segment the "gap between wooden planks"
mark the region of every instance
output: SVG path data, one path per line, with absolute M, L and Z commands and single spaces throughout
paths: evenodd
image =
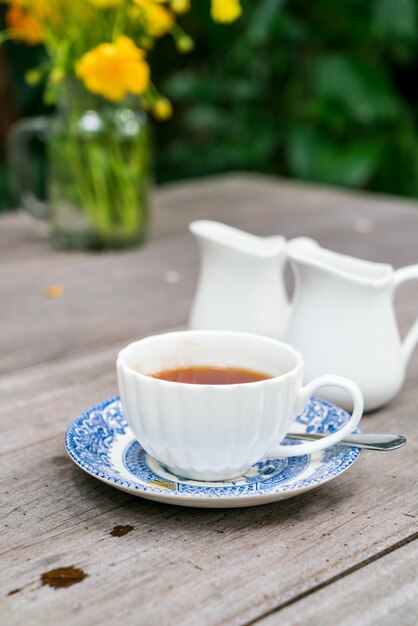
M 381 626 L 416 626 L 418 611 L 418 531 L 398 544 L 344 573 L 344 577 L 338 576 L 324 585 L 320 585 L 282 605 L 278 606 L 267 614 L 249 622 L 244 626 L 273 626 L 279 622 L 288 626 L 305 626 L 307 622 L 312 626 L 353 626 L 359 626 L 375 624 Z
M 408 514 L 401 518 L 405 503 L 394 497 L 391 483 L 385 488 L 389 505 L 382 508 L 378 502 L 369 503 L 369 494 L 378 492 L 378 479 L 370 479 L 370 470 L 361 462 L 338 481 L 300 498 L 245 511 L 195 511 L 145 502 L 110 489 L 62 461 L 58 464 L 60 444 L 52 442 L 41 450 L 45 458 L 40 471 L 36 471 L 37 462 L 19 454 L 21 468 L 13 497 L 22 504 L 8 521 L 14 532 L 2 557 L 3 569 L 2 589 L 10 592 L 12 584 L 24 590 L 6 601 L 12 615 L 23 617 L 25 608 L 42 613 L 48 606 L 48 615 L 69 624 L 79 618 L 73 604 L 81 603 L 86 623 L 109 622 L 107 615 L 114 611 L 127 620 L 127 608 L 140 607 L 144 625 L 160 618 L 160 623 L 187 624 L 243 623 L 272 609 L 285 599 L 291 600 L 301 589 L 305 591 L 343 576 L 367 556 L 374 560 L 394 537 L 410 536 L 414 520 L 409 515 L 417 512 L 417 500 L 413 493 L 408 502 Z M 89 584 L 64 595 L 39 588 L 38 580 L 41 572 L 70 563 L 82 567 L 90 576 Z M 113 543 L 108 534 L 115 523 L 129 523 L 136 528 L 125 542 Z M 33 489 L 30 500 L 25 503 L 19 498 L 19 482 L 27 482 L 25 491 Z M 197 619 L 196 606 L 203 608 L 202 622 Z M 49 459 L 53 459 L 54 476 L 48 471 Z M 54 501 L 46 497 L 48 491 L 58 493 Z M 28 528 L 23 514 L 32 511 Z M 379 464 L 380 479 L 388 480 Z M 221 598 L 225 613 L 221 617 L 219 602 Z M 35 446 L 34 457 L 39 457 Z
M 393 404 L 367 419 L 367 430 L 404 430 L 414 444 L 391 457 L 363 456 L 347 475 L 315 492 L 290 501 L 255 509 L 223 513 L 182 510 L 149 503 L 119 493 L 82 474 L 65 459 L 61 445 L 65 424 L 87 406 L 115 392 L 113 366 L 120 339 L 113 334 L 107 349 L 101 349 L 113 331 L 114 314 L 102 317 L 90 309 L 89 324 L 83 326 L 83 299 L 73 299 L 59 336 L 41 358 L 45 364 L 29 368 L 3 380 L 11 393 L 5 399 L 3 423 L 8 425 L 8 435 L 2 442 L 10 452 L 2 458 L 18 472 L 6 482 L 8 499 L 3 500 L 9 519 L 1 537 L 5 561 L 5 586 L 20 580 L 23 590 L 7 599 L 7 619 L 20 625 L 24 616 L 32 624 L 35 614 L 40 624 L 50 617 L 60 622 L 79 623 L 81 613 L 91 623 L 112 623 L 113 612 L 136 624 L 149 621 L 188 624 L 240 624 L 254 620 L 302 593 L 328 581 L 344 575 L 349 567 L 359 567 L 365 554 L 371 559 L 412 536 L 416 527 L 417 501 L 416 484 L 411 458 L 416 451 L 416 422 L 411 414 L 418 410 L 418 401 L 412 380 L 417 368 L 413 362 L 407 387 Z M 212 216 L 264 234 L 282 230 L 286 235 L 317 234 L 322 244 L 378 260 L 390 260 L 398 266 L 414 260 L 417 214 L 399 201 L 298 185 L 239 179 L 208 182 L 198 188 L 192 185 L 164 191 L 162 197 L 168 206 L 175 202 L 178 210 L 159 226 L 162 244 L 150 243 L 147 259 L 177 260 L 187 266 L 189 257 L 184 254 L 187 221 L 212 210 L 215 188 L 219 204 Z M 191 297 L 192 281 L 183 283 L 184 290 L 159 291 L 139 322 L 141 334 L 149 334 L 145 327 L 155 323 L 155 304 L 172 294 L 170 314 L 160 319 L 161 324 L 182 322 Z M 84 566 L 90 578 L 64 593 L 39 587 L 39 575 L 49 567 L 68 564 L 67 558 Z M 36 273 L 19 277 L 26 264 L 12 260 L 7 288 L 21 289 L 22 306 L 31 304 L 27 291 L 37 273 L 50 268 L 52 254 L 56 262 L 54 278 L 64 269 L 67 257 L 49 253 L 43 261 L 39 251 L 38 260 L 30 264 Z M 85 260 L 69 282 L 79 295 L 88 290 L 98 305 L 94 282 L 86 283 Z M 376 230 L 369 236 L 347 237 L 354 219 L 362 216 L 375 220 Z M 114 523 L 130 523 L 136 528 L 122 543 L 109 543 L 109 531 Z M 117 293 L 132 296 L 141 273 L 128 269 Z M 412 291 L 402 302 L 401 318 L 407 322 L 412 318 Z M 72 330 L 80 330 L 80 347 L 57 341 Z M 34 334 L 33 355 L 42 343 L 42 319 Z M 130 339 L 137 310 L 135 301 L 129 311 Z M 21 367 L 25 351 L 10 354 L 16 367 Z M 106 276 L 112 263 L 101 258 L 102 276 Z M 94 280 L 99 263 L 90 261 L 90 281 Z M 111 284 L 99 303 L 106 306 Z M 126 311 L 128 299 L 115 303 Z M 120 267 L 133 263 L 128 254 Z M 15 330 L 21 332 L 22 324 L 16 319 Z M 22 435 L 27 447 L 19 448 Z M 22 348 L 27 348 L 27 337 L 23 337 Z M 190 276 L 196 276 L 196 268 L 190 268 Z M 151 283 L 144 282 L 143 287 L 147 292 Z M 11 402 L 18 397 L 18 401 L 11 411 Z
M 193 219 L 208 217 L 221 220 L 260 234 L 282 233 L 288 237 L 303 234 L 316 237 L 323 245 L 374 260 L 385 260 L 398 266 L 414 261 L 418 215 L 413 202 L 398 199 L 344 191 L 250 175 L 234 175 L 168 187 L 155 193 L 156 215 L 155 234 L 148 245 L 138 250 L 98 255 L 60 253 L 52 249 L 48 241 L 39 239 L 34 230 L 34 221 L 24 216 L 2 217 L 0 259 L 3 271 L 0 277 L 1 325 L 3 329 L 1 369 L 5 372 L 93 349 L 132 337 L 148 328 L 162 328 L 185 323 L 197 276 L 198 253 L 186 225 Z M 46 301 L 42 294 L 45 287 L 56 283 L 64 285 L 64 297 L 54 301 Z M 360 234 L 355 230 L 357 221 L 366 219 L 372 224 L 372 232 Z M 181 280 L 175 285 L 163 281 L 166 270 L 178 271 Z
M 3 436 L 0 441 L 0 456 L 50 437 L 64 429 L 71 421 L 89 407 L 118 393 L 115 368 L 117 354 L 121 346 L 117 341 L 117 345 L 63 358 L 52 364 L 46 363 L 4 376 L 0 379 L 0 423 L 7 436 Z M 418 399 L 416 391 L 416 381 L 418 377 L 418 360 L 417 355 L 411 361 L 404 388 L 391 403 L 375 414 L 363 418 L 362 426 L 370 430 L 372 422 L 376 423 L 376 431 L 382 431 L 381 421 L 388 412 L 393 414 L 392 431 L 402 431 L 403 424 L 401 419 L 397 417 L 402 411 L 405 415 L 409 408 L 412 413 L 418 413 Z
M 150 503 L 118 492 L 85 475 L 65 458 L 62 441 L 64 416 L 57 410 L 55 415 L 59 432 L 55 438 L 7 455 L 14 463 L 2 480 L 3 506 L 10 513 L 0 538 L 2 557 L 2 590 L 10 591 L 13 584 L 24 591 L 7 599 L 7 604 L 20 620 L 30 610 L 43 611 L 70 624 L 80 618 L 73 605 L 80 602 L 87 619 L 105 621 L 113 609 L 129 620 L 127 608 L 134 609 L 141 588 L 140 608 L 146 624 L 153 620 L 176 624 L 242 624 L 261 615 L 339 577 L 401 544 L 417 531 L 418 495 L 414 481 L 416 475 L 415 460 L 418 448 L 416 419 L 409 409 L 414 390 L 408 389 L 398 403 L 396 413 L 390 409 L 366 419 L 368 428 L 391 430 L 402 422 L 405 433 L 412 437 L 409 447 L 392 454 L 365 453 L 348 473 L 317 491 L 289 501 L 252 509 L 222 512 L 191 510 Z M 52 567 L 73 564 L 83 567 L 90 577 L 68 594 L 40 588 L 37 582 L 41 573 Z M 113 524 L 131 523 L 135 528 L 124 543 L 112 544 L 108 536 Z M 203 610 L 203 622 L 198 622 L 189 603 L 191 597 Z M 36 420 L 36 410 L 34 416 L 22 422 L 31 437 L 32 419 Z M 68 386 L 62 394 L 72 396 L 75 391 Z M 221 597 L 225 615 L 220 615 L 218 603 Z M 102 593 L 109 593 L 109 602 L 103 600 Z M 62 398 L 53 398 L 58 407 Z M 175 621 L 180 613 L 183 621 Z

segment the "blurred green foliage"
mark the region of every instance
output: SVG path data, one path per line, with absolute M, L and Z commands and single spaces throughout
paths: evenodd
M 325 183 L 366 188 L 418 197 L 417 48 L 418 40 L 418 0 L 314 0 L 250 0 L 245 3 L 244 18 L 230 28 L 214 26 L 203 15 L 198 25 L 193 23 L 197 45 L 192 59 L 184 59 L 182 68 L 171 67 L 166 73 L 165 90 L 177 105 L 169 136 L 159 128 L 160 145 L 159 174 L 163 180 L 234 169 L 261 171 Z
M 10 101 L 15 111 L 16 118 L 47 114 L 53 110 L 43 103 L 43 86 L 39 85 L 35 87 L 28 85 L 25 80 L 25 76 L 28 71 L 44 62 L 46 58 L 45 52 L 41 46 L 30 47 L 8 41 L 2 45 L 2 52 L 7 62 L 12 89 Z M 7 163 L 7 155 L 0 150 L 0 211 L 9 208 L 15 203 L 10 188 Z M 41 179 L 44 171 L 43 162 L 43 147 L 39 141 L 33 140 L 33 153 L 34 178 Z M 0 32 L 5 28 L 4 16 L 6 7 L 0 4 Z M 43 184 L 39 179 L 38 190 L 41 196 L 43 192 Z M 4 104 L 0 102 L 0 115 Z
M 151 56 L 155 82 L 174 102 L 174 117 L 170 122 L 156 124 L 157 157 L 157 181 L 167 181 L 231 170 L 251 170 L 337 185 L 344 185 L 418 197 L 418 124 L 417 113 L 418 85 L 418 0 L 314 0 L 244 0 L 244 15 L 237 23 L 227 26 L 213 24 L 210 19 L 207 0 L 194 0 L 195 11 L 185 18 L 186 29 L 195 39 L 195 51 L 182 57 L 173 52 L 173 42 L 167 39 Z

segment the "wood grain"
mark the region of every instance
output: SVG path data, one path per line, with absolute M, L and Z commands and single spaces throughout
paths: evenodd
M 275 611 L 265 619 L 257 620 L 258 626 L 273 626 L 279 623 L 289 626 L 304 626 L 308 623 L 312 626 L 336 626 L 357 626 L 361 624 L 385 626 L 416 626 L 418 611 L 418 541 L 414 540 L 396 550 L 377 559 L 371 563 L 334 583 L 331 588 L 323 589 L 280 610 L 279 614 Z
M 2 569 L 0 585 L 5 595 L 17 587 L 23 590 L 6 598 L 3 606 L 10 624 L 19 624 L 34 612 L 41 617 L 46 609 L 51 620 L 74 625 L 80 619 L 79 604 L 85 623 L 105 622 L 113 611 L 124 621 L 135 615 L 141 625 L 159 622 L 174 624 L 244 624 L 310 590 L 311 586 L 323 585 L 394 545 L 417 533 L 418 493 L 410 487 L 416 475 L 417 442 L 392 456 L 364 454 L 352 470 L 338 480 L 312 493 L 284 502 L 245 510 L 215 511 L 184 509 L 151 503 L 116 491 L 85 475 L 64 456 L 61 435 L 13 453 L 14 466 L 7 471 L 2 489 L 5 510 L 1 557 Z M 83 583 L 72 589 L 54 590 L 40 587 L 40 576 L 51 568 L 72 566 L 80 568 L 89 575 Z M 119 525 L 133 525 L 134 531 L 120 539 L 111 536 L 112 527 Z M 405 417 L 404 430 L 408 435 L 415 424 L 413 417 Z M 380 420 L 381 428 L 389 428 L 391 420 Z M 394 469 L 394 463 L 402 466 L 401 474 Z M 407 502 L 404 493 L 410 490 Z
M 304 234 L 315 237 L 322 243 L 335 249 L 374 260 L 385 260 L 399 267 L 417 260 L 415 245 L 418 228 L 418 213 L 411 202 L 356 194 L 248 176 L 234 176 L 165 189 L 156 195 L 155 225 L 153 243 L 141 249 L 117 253 L 98 254 L 64 253 L 53 250 L 48 240 L 37 233 L 39 223 L 24 215 L 3 218 L 0 228 L 0 373 L 110 345 L 121 345 L 139 335 L 186 323 L 198 271 L 198 251 L 186 227 L 193 218 L 211 217 L 263 235 L 281 232 L 288 237 Z M 62 298 L 53 301 L 45 298 L 44 288 L 56 284 L 62 285 L 65 291 Z M 167 282 L 167 271 L 178 271 L 180 281 L 175 284 Z M 373 230 L 362 234 L 355 231 L 359 224 Z M 413 293 L 413 286 L 404 287 Z
M 345 614 L 343 626 L 373 624 L 374 613 L 387 621 L 396 608 L 403 626 L 414 601 L 416 542 L 412 541 L 418 532 L 418 495 L 416 461 L 418 454 L 418 357 L 413 357 L 404 389 L 395 401 L 364 420 L 364 431 L 402 432 L 408 437 L 409 445 L 395 453 L 363 453 L 352 469 L 337 480 L 297 498 L 257 508 L 228 510 L 193 510 L 153 503 L 116 491 L 83 474 L 65 455 L 62 438 L 69 422 L 88 406 L 116 392 L 114 361 L 120 346 L 135 337 L 185 325 L 198 271 L 198 254 L 186 226 L 191 219 L 208 216 L 262 234 L 311 235 L 327 246 L 374 260 L 387 260 L 398 266 L 417 261 L 418 214 L 415 203 L 243 175 L 168 187 L 157 193 L 154 238 L 146 248 L 115 254 L 65 254 L 54 251 L 34 230 L 35 222 L 20 214 L 0 219 L 1 372 L 0 387 L 0 480 L 2 532 L 0 536 L 0 621 L 7 626 L 50 623 L 111 625 L 117 620 L 129 625 L 163 624 L 185 626 L 305 623 L 328 626 L 339 609 Z M 88 577 L 70 588 L 56 589 L 41 585 L 41 575 L 54 567 L 79 567 Z M 400 290 L 396 303 L 403 332 L 411 325 L 418 311 L 418 291 L 411 283 Z M 363 600 L 349 621 L 350 589 L 357 599 L 369 579 L 371 590 L 369 613 Z M 44 297 L 44 287 L 57 283 L 65 287 L 63 298 L 49 300 Z M 121 538 L 110 534 L 116 525 L 135 527 Z M 177 283 L 167 282 L 167 270 L 180 274 Z M 326 621 L 321 622 L 321 607 L 325 607 Z

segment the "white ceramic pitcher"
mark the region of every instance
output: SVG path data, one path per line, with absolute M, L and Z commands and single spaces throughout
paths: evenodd
M 199 220 L 191 223 L 189 227 L 197 240 L 201 255 L 201 266 L 199 280 L 189 322 L 189 328 L 197 330 L 229 330 L 251 332 L 276 338 L 282 338 L 288 325 L 289 305 L 283 279 L 283 271 L 286 260 L 286 239 L 280 236 L 259 237 L 218 222 L 207 220 Z
M 348 377 L 357 382 L 363 392 L 366 410 L 372 410 L 386 403 L 396 395 L 403 384 L 406 366 L 418 340 L 418 319 L 401 344 L 393 303 L 395 288 L 407 280 L 418 279 L 418 264 L 395 271 L 391 265 L 369 262 L 336 253 L 322 248 L 314 242 L 304 239 L 296 239 L 288 243 L 287 255 L 295 274 L 295 292 L 286 340 L 302 354 L 305 362 L 305 383 L 324 373 L 331 372 Z M 338 391 L 330 388 L 320 394 L 341 406 L 347 406 L 347 398 Z

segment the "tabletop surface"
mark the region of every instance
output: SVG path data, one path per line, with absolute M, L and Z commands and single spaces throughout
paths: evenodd
M 365 452 L 347 473 L 316 490 L 285 501 L 246 509 L 193 509 L 154 503 L 116 490 L 83 473 L 66 455 L 63 436 L 70 421 L 90 406 L 116 393 L 115 358 L 119 349 L 132 340 L 155 332 L 185 327 L 198 273 L 198 251 L 186 225 L 193 219 L 204 217 L 219 220 L 260 235 L 311 236 L 327 247 L 374 261 L 387 261 L 398 267 L 418 262 L 418 207 L 413 201 L 337 190 L 250 175 L 233 175 L 169 186 L 156 192 L 154 228 L 150 241 L 143 249 L 97 254 L 57 252 L 49 244 L 42 224 L 23 214 L 9 214 L 0 218 L 0 402 L 1 516 L 0 622 L 6 626 L 37 624 L 234 625 L 306 625 L 315 626 L 416 625 L 418 610 L 418 354 L 412 357 L 403 391 L 387 407 L 362 419 L 362 430 L 401 433 L 409 439 L 406 447 L 394 453 Z M 417 286 L 411 283 L 400 288 L 395 302 L 402 334 L 411 326 L 418 312 Z M 68 588 L 54 588 L 46 583 L 50 569 L 75 567 L 86 576 Z M 48 298 L 45 289 L 54 284 L 64 287 L 60 298 Z M 133 527 L 121 537 L 113 530 L 117 525 Z

